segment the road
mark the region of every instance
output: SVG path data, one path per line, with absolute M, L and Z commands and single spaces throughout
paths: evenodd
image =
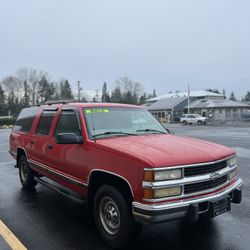
M 29 249 L 45 250 L 56 249 L 111 249 L 102 242 L 97 233 L 92 219 L 89 215 L 83 203 L 76 200 L 64 197 L 40 185 L 38 185 L 35 191 L 23 191 L 19 182 L 18 170 L 14 168 L 14 162 L 8 153 L 8 144 L 9 130 L 0 130 L 0 188 L 1 192 L 0 197 L 0 218 L 4 223 L 23 244 Z M 133 245 L 133 249 L 142 249 L 146 250 L 159 249 L 204 249 L 233 249 L 244 250 L 250 249 L 250 159 L 250 128 L 242 128 L 170 125 L 169 127 L 178 135 L 181 135 L 193 137 L 219 143 L 236 149 L 238 156 L 239 174 L 245 182 L 243 197 L 243 202 L 239 205 L 232 205 L 232 211 L 222 215 L 210 221 L 201 221 L 195 224 L 190 224 L 184 221 L 178 221 L 155 225 L 144 226 L 142 233 Z M 3 240 L 0 235 L 0 249 L 8 249 L 3 244 Z

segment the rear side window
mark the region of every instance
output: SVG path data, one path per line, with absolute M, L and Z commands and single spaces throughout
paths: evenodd
M 31 107 L 29 108 L 24 108 L 20 113 L 17 119 L 13 128 L 13 131 L 27 132 L 27 134 L 30 130 L 33 123 L 34 119 L 38 113 L 40 107 Z
M 36 129 L 35 133 L 38 134 L 44 135 L 48 135 L 51 127 L 51 125 L 55 116 L 57 111 L 43 111 L 43 112 L 39 120 L 39 122 Z
M 79 122 L 78 121 L 76 112 L 73 110 L 62 110 L 58 121 L 54 135 L 55 136 L 59 133 L 76 133 L 74 134 L 79 135 L 81 134 Z

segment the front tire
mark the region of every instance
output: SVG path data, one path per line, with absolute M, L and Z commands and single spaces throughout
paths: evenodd
M 102 237 L 107 244 L 114 248 L 120 248 L 126 245 L 135 236 L 140 233 L 141 229 L 141 224 L 135 222 L 131 212 L 129 209 L 128 203 L 122 195 L 117 189 L 112 186 L 107 185 L 103 185 L 97 190 L 94 201 L 94 216 L 96 225 L 99 232 Z
M 22 155 L 19 160 L 18 163 L 19 171 L 19 175 L 20 181 L 24 189 L 33 189 L 37 184 L 37 183 L 34 179 L 35 174 L 31 168 L 30 168 L 27 160 L 25 156 L 26 155 Z

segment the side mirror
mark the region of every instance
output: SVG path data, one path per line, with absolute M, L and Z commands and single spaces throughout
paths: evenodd
M 56 138 L 56 143 L 59 144 L 81 144 L 83 143 L 83 139 L 82 136 L 79 136 L 74 133 L 59 133 L 58 135 L 57 133 L 55 140 Z

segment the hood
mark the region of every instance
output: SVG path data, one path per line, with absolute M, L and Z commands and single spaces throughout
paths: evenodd
M 167 134 L 166 135 L 150 134 L 151 135 L 133 136 L 127 136 L 115 137 L 98 140 L 97 139 L 97 143 L 114 150 L 128 154 L 141 159 L 146 160 L 152 163 L 152 166 L 157 167 L 181 165 L 199 163 L 213 161 L 221 159 L 229 156 L 235 153 L 235 151 L 227 147 L 213 143 L 196 139 Z

